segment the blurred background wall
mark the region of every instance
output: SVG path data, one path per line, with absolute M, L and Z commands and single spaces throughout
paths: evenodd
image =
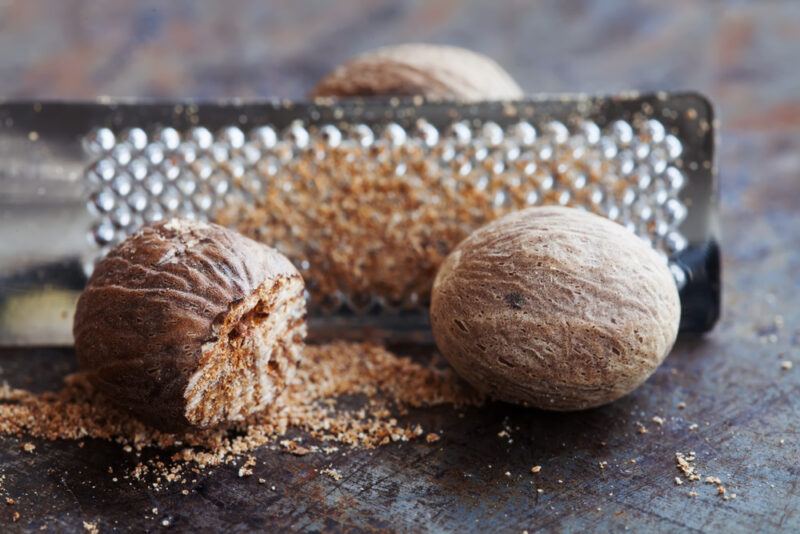
M 800 118 L 800 1 L 735 2 L 682 0 L 645 2 L 572 0 L 524 1 L 390 0 L 282 1 L 180 0 L 147 2 L 62 0 L 44 1 L 4 0 L 0 2 L 0 96 L 90 98 L 98 95 L 164 97 L 274 96 L 299 98 L 331 67 L 358 52 L 386 44 L 413 41 L 456 44 L 488 54 L 505 66 L 527 91 L 565 91 L 610 92 L 626 89 L 700 89 L 716 99 L 730 127 L 799 127 Z
M 164 1 L 0 0 L 0 98 L 92 98 L 99 95 L 165 98 L 272 96 L 302 98 L 320 76 L 352 54 L 386 44 L 414 41 L 456 44 L 488 54 L 505 66 L 527 91 L 612 92 L 627 89 L 697 89 L 711 96 L 722 120 L 721 158 L 723 199 L 729 203 L 747 201 L 723 186 L 770 177 L 761 205 L 794 203 L 800 182 L 800 2 L 795 0 L 750 2 L 677 0 L 644 2 L 607 0 L 490 1 L 422 0 L 251 1 L 179 0 Z

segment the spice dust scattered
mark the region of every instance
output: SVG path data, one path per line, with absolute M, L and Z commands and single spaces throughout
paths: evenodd
M 676 464 L 679 470 L 689 482 L 701 481 L 701 475 L 697 470 L 695 463 L 696 457 L 696 452 L 691 452 L 685 454 L 677 452 L 675 456 L 676 460 Z M 703 479 L 703 483 L 715 485 L 717 491 L 717 495 L 721 497 L 725 500 L 736 499 L 736 494 L 728 492 L 721 479 L 715 476 L 707 476 Z M 683 485 L 683 480 L 679 477 L 675 477 L 675 481 L 676 485 Z M 693 490 L 687 494 L 691 497 L 695 497 L 699 494 Z
M 449 371 L 418 363 L 372 344 L 336 342 L 323 345 L 311 345 L 306 348 L 303 363 L 284 393 L 266 410 L 232 426 L 183 434 L 169 434 L 158 431 L 111 407 L 105 398 L 91 387 L 83 374 L 69 375 L 60 391 L 37 394 L 5 385 L 0 388 L 0 434 L 35 437 L 49 440 L 93 438 L 115 441 L 123 446 L 124 450 L 138 453 L 146 448 L 166 449 L 172 453 L 169 462 L 153 461 L 138 464 L 130 474 L 136 480 L 153 473 L 163 482 L 183 481 L 190 470 L 236 462 L 237 458 L 248 456 L 238 473 L 243 477 L 252 475 L 255 459 L 250 453 L 259 447 L 279 444 L 285 451 L 298 455 L 339 449 L 332 444 L 371 448 L 394 442 L 411 440 L 426 435 L 419 424 L 402 422 L 397 418 L 408 414 L 408 408 L 448 404 L 457 406 L 481 404 L 482 398 L 462 383 Z M 284 439 L 288 432 L 304 435 L 316 444 L 300 445 L 302 438 Z M 360 398 L 364 401 L 354 408 L 340 398 Z M 24 443 L 22 449 L 31 453 L 35 448 L 32 443 Z M 435 442 L 434 434 L 428 432 L 426 442 Z

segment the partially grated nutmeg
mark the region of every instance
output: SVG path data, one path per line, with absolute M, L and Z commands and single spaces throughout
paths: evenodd
M 115 247 L 96 265 L 76 305 L 73 329 L 77 361 L 94 387 L 106 395 L 107 400 L 162 431 L 176 432 L 238 422 L 270 405 L 295 370 L 305 334 L 304 280 L 289 260 L 276 251 L 217 225 L 173 219 L 142 228 Z

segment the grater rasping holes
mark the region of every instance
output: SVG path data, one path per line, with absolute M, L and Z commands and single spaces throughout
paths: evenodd
M 595 212 L 623 224 L 662 252 L 681 290 L 684 330 L 706 330 L 715 322 L 719 300 L 715 218 L 712 116 L 707 101 L 695 95 L 660 94 L 611 98 L 541 97 L 520 102 L 467 105 L 413 101 L 350 101 L 340 104 L 85 104 L 87 113 L 68 128 L 68 142 L 79 148 L 69 180 L 79 182 L 85 240 L 77 257 L 84 277 L 97 259 L 143 224 L 174 216 L 220 222 L 279 249 L 298 265 L 309 285 L 312 328 L 321 333 L 373 327 L 403 338 L 424 332 L 430 283 L 446 253 L 476 227 L 509 211 L 536 205 L 561 204 Z M 71 113 L 66 104 L 43 104 L 34 115 Z M 40 144 L 50 136 L 37 130 L 36 142 Z
M 279 136 L 271 125 L 261 125 L 245 133 L 237 126 L 223 127 L 216 136 L 200 125 L 180 133 L 170 126 L 147 133 L 138 127 L 116 134 L 105 127 L 90 133 L 85 144 L 95 162 L 86 172 L 94 221 L 92 234 L 100 256 L 143 224 L 174 216 L 223 222 L 278 248 L 302 268 L 312 290 L 312 305 L 323 313 L 337 313 L 342 306 L 355 313 L 427 307 L 424 292 L 432 274 L 413 265 L 404 265 L 405 273 L 392 272 L 380 263 L 376 268 L 401 284 L 387 292 L 391 280 L 370 279 L 370 268 L 358 268 L 360 281 L 347 276 L 370 251 L 380 247 L 390 262 L 403 252 L 392 249 L 385 235 L 353 238 L 353 252 L 331 273 L 329 255 L 352 234 L 345 227 L 315 255 L 303 249 L 309 239 L 323 240 L 324 216 L 316 211 L 317 197 L 304 198 L 301 181 L 318 179 L 319 174 L 332 175 L 328 188 L 346 188 L 353 172 L 342 160 L 366 167 L 372 160 L 386 163 L 383 169 L 370 169 L 366 178 L 377 188 L 390 179 L 402 183 L 407 194 L 422 200 L 417 205 L 377 214 L 398 222 L 406 239 L 417 215 L 433 207 L 445 223 L 440 233 L 457 236 L 432 258 L 416 258 L 437 266 L 443 254 L 477 225 L 512 209 L 551 203 L 587 209 L 622 223 L 666 255 L 682 252 L 688 243 L 679 228 L 688 211 L 678 197 L 687 179 L 677 166 L 683 145 L 655 119 L 644 120 L 634 128 L 625 120 L 614 121 L 604 132 L 593 121 L 580 121 L 572 132 L 558 120 L 543 124 L 541 133 L 526 120 L 503 128 L 491 120 L 472 125 L 463 120 L 438 129 L 421 119 L 407 131 L 395 122 L 374 129 L 363 123 L 340 127 L 331 124 L 308 128 L 298 120 Z M 271 201 L 302 215 L 293 222 L 289 212 L 267 227 L 254 226 L 246 213 L 249 207 L 260 204 L 272 213 L 280 206 L 268 206 Z M 293 223 L 306 237 L 290 243 L 279 227 Z M 459 220 L 454 204 L 478 209 L 478 216 Z M 680 288 L 685 284 L 685 273 L 674 261 L 671 266 Z M 93 254 L 85 264 L 88 271 L 96 260 Z M 425 238 L 437 232 L 426 225 Z M 453 195 L 439 207 L 448 191 Z M 328 275 L 334 283 L 321 281 Z

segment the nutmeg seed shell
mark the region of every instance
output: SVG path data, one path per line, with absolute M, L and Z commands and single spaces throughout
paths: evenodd
M 175 219 L 144 228 L 121 243 L 99 262 L 78 302 L 74 325 L 75 348 L 81 369 L 88 373 L 90 381 L 118 407 L 127 410 L 153 426 L 167 431 L 209 427 L 226 422 L 239 420 L 271 403 L 292 375 L 300 357 L 305 333 L 305 308 L 303 279 L 289 261 L 276 251 L 220 226 Z
M 577 410 L 609 403 L 632 391 L 650 376 L 667 355 L 676 339 L 680 316 L 680 302 L 677 289 L 666 263 L 650 246 L 623 227 L 605 218 L 570 208 L 538 207 L 509 214 L 475 231 L 448 256 L 437 275 L 432 291 L 431 324 L 438 348 L 463 378 L 493 398 L 551 410 Z
M 346 62 L 321 79 L 311 93 L 311 97 L 402 96 L 420 95 L 432 99 L 451 99 L 465 101 L 520 99 L 523 95 L 523 91 L 506 71 L 493 60 L 484 55 L 460 47 L 425 44 L 405 44 L 381 48 L 358 56 Z

